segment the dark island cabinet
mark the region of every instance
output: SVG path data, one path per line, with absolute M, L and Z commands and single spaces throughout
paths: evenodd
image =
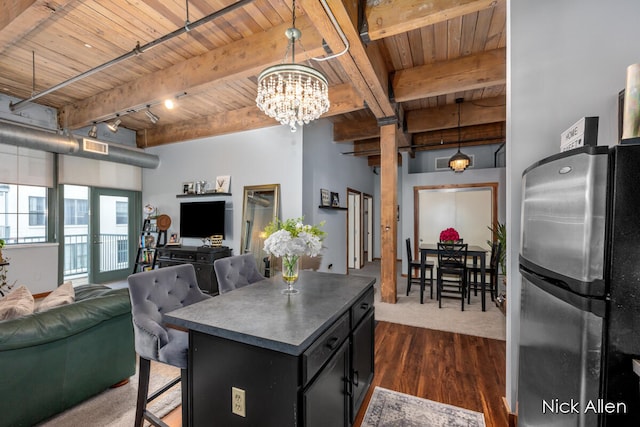
M 361 406 L 374 374 L 374 350 L 373 346 L 374 328 L 373 286 L 335 321 L 298 356 L 196 331 L 190 331 L 191 352 L 190 356 L 191 370 L 190 383 L 192 403 L 192 426 L 268 426 L 350 427 Z M 228 409 L 233 407 L 233 388 L 243 389 L 245 398 L 245 416 L 239 416 Z
M 219 295 L 218 283 L 213 266 L 214 261 L 217 259 L 231 256 L 231 250 L 227 247 L 192 247 L 186 246 L 178 247 L 167 246 L 157 249 L 157 262 L 160 268 L 175 265 L 188 263 L 193 265 L 195 269 L 198 285 L 203 292 L 212 295 Z

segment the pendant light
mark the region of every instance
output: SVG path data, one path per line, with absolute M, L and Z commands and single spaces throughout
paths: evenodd
M 461 113 L 461 103 L 465 100 L 462 98 L 457 98 L 456 102 L 458 105 L 458 150 L 449 160 L 449 167 L 456 173 L 461 173 L 469 166 L 470 162 L 470 158 L 466 155 L 460 151 L 461 131 L 460 119 Z
M 282 124 L 289 126 L 292 132 L 296 132 L 296 126 L 306 124 L 316 119 L 329 110 L 328 82 L 325 76 L 319 71 L 309 66 L 295 63 L 295 51 L 296 43 L 301 37 L 301 31 L 295 27 L 295 0 L 293 0 L 292 13 L 292 28 L 287 29 L 285 34 L 289 41 L 284 59 L 286 62 L 287 52 L 291 49 L 291 62 L 279 64 L 266 69 L 258 76 L 258 91 L 256 99 L 256 106 L 270 117 L 274 118 Z

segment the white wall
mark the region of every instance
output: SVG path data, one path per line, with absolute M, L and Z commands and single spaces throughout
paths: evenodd
M 166 145 L 147 149 L 146 151 L 157 155 L 161 158 L 160 166 L 156 169 L 143 169 L 143 206 L 148 203 L 158 207 L 158 213 L 168 214 L 172 220 L 169 235 L 173 232 L 179 233 L 179 207 L 181 201 L 226 200 L 225 237 L 224 245 L 232 248 L 234 254 L 240 254 L 241 223 L 243 204 L 243 188 L 248 185 L 281 184 L 280 210 L 282 218 L 299 217 L 302 213 L 302 142 L 303 132 L 292 133 L 286 126 L 274 126 L 274 127 Z M 182 193 L 182 182 L 204 180 L 214 184 L 216 176 L 230 175 L 230 197 L 175 198 Z M 201 241 L 197 239 L 183 239 L 183 245 L 202 245 Z
M 303 197 L 303 210 L 306 223 L 316 224 L 322 221 L 326 221 L 323 229 L 328 233 L 323 243 L 324 249 L 320 270 L 338 273 L 347 273 L 347 211 L 319 209 L 321 188 L 327 189 L 333 192 L 339 192 L 340 206 L 347 207 L 347 187 L 374 196 L 374 174 L 368 164 L 367 158 L 339 154 L 343 152 L 352 151 L 352 144 L 337 144 L 333 142 L 333 125 L 327 120 L 319 120 L 304 126 Z M 374 229 L 374 239 L 380 239 L 375 234 L 378 230 Z
M 599 116 L 598 145 L 611 145 L 617 142 L 617 94 L 625 85 L 627 65 L 640 62 L 640 52 L 638 48 L 638 18 L 640 14 L 640 1 L 558 0 L 535 1 L 509 1 L 508 13 L 507 162 L 507 246 L 508 250 L 507 377 L 507 400 L 513 411 L 517 400 L 518 345 L 521 279 L 518 270 L 521 188 L 521 172 L 536 161 L 559 151 L 560 133 L 584 116 Z

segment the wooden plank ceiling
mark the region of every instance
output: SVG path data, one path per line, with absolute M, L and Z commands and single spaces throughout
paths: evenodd
M 283 61 L 287 42 L 283 31 L 291 26 L 292 4 L 286 0 L 138 0 L 134 2 L 119 0 L 6 0 L 0 18 L 0 93 L 59 109 L 59 127 L 72 130 L 120 117 L 122 126 L 136 131 L 138 147 L 147 147 L 274 125 L 274 120 L 263 114 L 255 105 L 257 75 L 265 68 Z M 398 150 L 411 151 L 446 148 L 458 143 L 456 98 L 464 98 L 460 117 L 462 146 L 505 141 L 506 21 L 506 0 L 326 0 L 296 0 L 296 26 L 301 29 L 304 54 L 295 57 L 322 71 L 329 79 L 331 107 L 326 116 L 334 122 L 334 141 L 347 143 L 344 152 L 368 157 L 371 164 L 379 162 L 379 124 L 397 121 L 405 137 Z M 348 53 L 322 62 L 310 59 L 345 50 L 343 39 L 324 6 L 328 7 L 349 44 Z M 176 99 L 178 107 L 167 111 L 161 104 L 166 97 Z M 154 125 L 145 114 L 147 107 L 161 119 Z M 104 69 L 84 74 L 104 65 Z M 73 78 L 71 83 L 56 87 Z

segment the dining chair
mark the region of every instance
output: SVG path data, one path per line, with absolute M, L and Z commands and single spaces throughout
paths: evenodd
M 438 242 L 438 249 L 437 286 L 437 297 L 440 309 L 442 305 L 442 298 L 460 298 L 461 302 L 461 310 L 464 311 L 464 305 L 467 289 L 467 256 L 468 244 L 462 243 L 446 243 Z
M 139 357 L 139 380 L 134 427 L 140 427 L 145 419 L 158 427 L 169 427 L 161 419 L 147 409 L 147 404 L 155 399 L 175 385 L 180 383 L 182 396 L 182 426 L 188 426 L 188 377 L 187 373 L 188 353 L 188 332 L 165 326 L 162 315 L 170 311 L 199 302 L 210 297 L 202 292 L 198 287 L 195 270 L 193 264 L 182 264 L 133 274 L 128 277 L 129 291 L 136 352 Z M 150 395 L 148 395 L 152 360 L 181 368 L 181 374 Z
M 406 246 L 408 263 L 407 276 L 407 283 L 406 294 L 408 297 L 413 283 L 417 284 L 420 288 L 420 303 L 423 303 L 424 286 L 422 285 L 423 281 L 427 279 L 422 277 L 428 269 L 430 274 L 429 278 L 430 294 L 430 298 L 433 299 L 433 273 L 434 263 L 426 260 L 426 256 L 424 256 L 424 267 L 421 262 L 413 260 L 410 238 L 406 238 Z M 416 269 L 421 272 L 419 277 L 413 277 L 413 273 Z M 423 257 L 420 253 L 421 261 Z
M 502 248 L 501 243 L 496 241 L 492 243 L 490 255 L 490 261 L 488 267 L 485 267 L 485 275 L 488 275 L 489 281 L 487 282 L 485 277 L 485 283 L 489 283 L 485 291 L 490 293 L 491 300 L 494 301 L 497 293 L 499 264 Z M 479 282 L 478 278 L 483 279 L 478 275 L 482 274 L 480 265 L 474 264 L 472 265 L 467 265 L 469 289 L 467 302 L 470 303 L 470 298 L 471 294 L 470 290 L 472 283 L 474 288 L 474 295 L 477 295 Z
M 222 294 L 248 285 L 266 278 L 259 273 L 253 253 L 247 253 L 245 254 L 222 258 L 220 258 L 214 261 L 214 268 L 218 284 L 220 294 Z

